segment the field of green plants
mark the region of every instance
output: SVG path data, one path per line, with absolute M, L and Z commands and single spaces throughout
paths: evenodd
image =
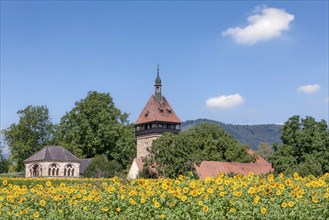
M 190 180 L 181 175 L 176 179 L 139 179 L 131 181 L 117 178 L 105 179 L 78 179 L 16 178 L 0 177 L 0 219 L 131 219 L 329 219 L 329 173 L 318 178 L 314 177 L 301 177 L 296 173 L 292 176 L 277 175 L 257 176 L 251 173 L 247 176 L 238 175 L 228 176 L 221 174 L 216 178 L 208 178 L 204 180 Z

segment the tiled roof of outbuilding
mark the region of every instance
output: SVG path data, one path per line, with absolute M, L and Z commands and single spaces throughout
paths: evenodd
M 90 164 L 92 162 L 93 158 L 89 158 L 85 159 L 80 159 L 80 173 L 83 173 L 87 168 Z
M 46 146 L 39 151 L 34 154 L 22 162 L 24 162 L 25 163 L 37 161 L 49 161 L 68 162 L 79 162 L 80 160 L 74 155 L 66 149 L 64 147 L 58 146 Z
M 270 172 L 273 171 L 272 165 L 260 156 L 257 156 L 256 162 L 254 163 L 247 163 L 229 162 L 207 161 L 202 161 L 200 165 L 199 166 L 195 166 L 196 170 L 196 172 L 198 175 L 200 179 L 205 179 L 207 177 L 215 177 L 221 172 L 222 172 L 226 174 L 232 173 L 237 174 L 247 175 L 251 172 L 252 172 L 257 175 L 258 174 L 265 174 Z M 251 155 L 255 154 L 254 153 L 251 149 L 248 149 L 247 153 Z
M 155 121 L 165 122 L 180 123 L 182 122 L 180 120 L 164 96 L 162 96 L 162 100 L 161 102 L 153 95 L 152 95 L 143 110 L 135 123 L 135 125 L 142 124 Z

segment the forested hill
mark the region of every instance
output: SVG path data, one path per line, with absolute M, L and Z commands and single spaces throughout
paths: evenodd
M 281 143 L 280 137 L 281 133 L 280 128 L 282 126 L 273 124 L 251 125 L 241 125 L 225 124 L 217 121 L 206 119 L 199 119 L 195 120 L 188 120 L 182 123 L 182 129 L 183 131 L 201 123 L 207 122 L 208 123 L 218 124 L 227 131 L 227 133 L 237 138 L 240 143 L 249 145 L 254 151 L 260 142 L 267 142 L 271 145 L 276 142 Z

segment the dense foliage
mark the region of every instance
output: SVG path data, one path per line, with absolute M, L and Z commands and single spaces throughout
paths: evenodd
M 94 178 L 98 178 L 102 177 L 107 178 L 113 177 L 119 173 L 122 169 L 121 165 L 116 161 L 114 160 L 110 161 L 108 160 L 106 155 L 96 155 L 93 159 L 92 161 L 83 174 L 84 177 Z
M 7 144 L 11 153 L 9 160 L 11 164 L 11 171 L 24 171 L 24 166 L 23 161 L 46 145 L 51 144 L 53 139 L 54 131 L 54 126 L 51 121 L 48 108 L 45 106 L 27 106 L 26 108 L 17 112 L 19 116 L 19 120 L 18 124 L 13 123 L 11 126 L 3 131 L 5 141 Z
M 215 178 L 208 178 L 204 180 L 190 180 L 181 176 L 177 179 L 139 179 L 128 182 L 117 178 L 107 179 L 37 179 L 0 178 L 0 219 L 116 219 L 283 219 L 329 219 L 329 173 L 318 178 L 310 177 L 301 177 L 296 173 L 292 176 L 285 176 L 281 174 L 277 176 L 256 176 L 252 174 L 245 176 L 238 175 L 229 177 L 222 174 Z
M 65 147 L 78 157 L 83 158 L 90 158 L 98 155 L 105 154 L 109 160 L 115 160 L 119 162 L 121 166 L 125 169 L 129 166 L 136 153 L 136 148 L 133 131 L 133 125 L 128 124 L 128 115 L 116 107 L 109 93 L 101 93 L 94 91 L 88 93 L 87 97 L 75 103 L 75 107 L 64 115 L 61 119 L 56 135 L 56 140 L 60 145 Z
M 162 177 L 176 177 L 181 174 L 186 174 L 194 171 L 194 165 L 195 165 L 204 160 L 212 161 L 245 162 L 249 162 L 254 161 L 255 158 L 247 154 L 247 146 L 240 144 L 236 139 L 229 135 L 228 135 L 219 125 L 204 123 L 196 126 L 186 131 L 180 132 L 177 136 L 169 133 L 165 134 L 153 142 L 152 145 L 148 150 L 150 154 L 144 160 L 146 167 L 151 167 L 155 165 L 157 176 Z M 148 172 L 153 172 L 152 169 Z
M 227 124 L 212 120 L 206 119 L 198 119 L 196 120 L 189 120 L 182 123 L 182 130 L 187 130 L 192 127 L 202 123 L 206 123 L 217 124 L 221 126 L 226 132 L 237 139 L 241 143 L 250 146 L 253 150 L 257 150 L 257 146 L 262 142 L 267 142 L 272 146 L 276 142 L 281 143 L 280 137 L 281 133 L 280 128 L 282 126 L 273 124 L 253 125 L 239 125 Z
M 137 148 L 136 149 L 135 132 L 134 125 L 132 124 L 127 124 L 121 131 L 121 132 L 120 136 L 115 145 L 115 146 L 110 153 L 110 157 L 112 158 L 120 164 L 124 170 L 130 167 L 131 164 L 133 160 L 136 156 L 136 152 Z
M 0 151 L 0 173 L 7 173 L 8 171 L 8 167 L 9 163 L 7 159 L 5 159 L 1 153 Z
M 270 144 L 266 142 L 262 142 L 258 145 L 257 150 L 255 153 L 260 156 L 266 160 L 270 160 L 269 159 L 273 152 L 273 148 L 269 145 Z
M 289 173 L 298 172 L 302 175 L 307 175 L 311 174 L 319 176 L 329 171 L 329 135 L 327 122 L 323 120 L 317 123 L 313 117 L 307 117 L 301 120 L 299 116 L 293 116 L 286 122 L 284 124 L 282 128 L 282 134 L 281 138 L 283 144 L 279 145 L 279 144 L 274 145 L 274 152 L 270 159 L 271 162 L 276 172 L 280 172 Z
M 62 117 L 58 128 L 57 137 L 60 144 L 65 147 L 78 157 L 89 158 L 98 155 L 104 154 L 109 155 L 112 150 L 115 146 L 126 123 L 128 115 L 126 113 L 122 113 L 118 108 L 116 108 L 112 98 L 108 93 L 100 93 L 93 91 L 88 93 L 87 97 L 75 103 L 75 107 L 70 111 L 68 112 Z

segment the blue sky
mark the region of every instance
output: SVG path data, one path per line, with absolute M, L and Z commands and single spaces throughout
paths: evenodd
M 206 118 L 234 124 L 250 124 L 283 123 L 292 115 L 313 116 L 318 120 L 328 118 L 328 1 L 301 1 L 297 2 L 273 1 L 205 1 L 181 2 L 165 1 L 161 2 L 63 1 L 1 1 L 1 128 L 5 128 L 18 121 L 17 111 L 29 105 L 46 105 L 49 109 L 53 122 L 58 123 L 62 116 L 73 108 L 75 102 L 85 97 L 90 90 L 110 93 L 117 107 L 130 114 L 130 122 L 135 121 L 154 90 L 154 82 L 156 75 L 156 67 L 159 62 L 164 94 L 182 121 L 191 119 Z

